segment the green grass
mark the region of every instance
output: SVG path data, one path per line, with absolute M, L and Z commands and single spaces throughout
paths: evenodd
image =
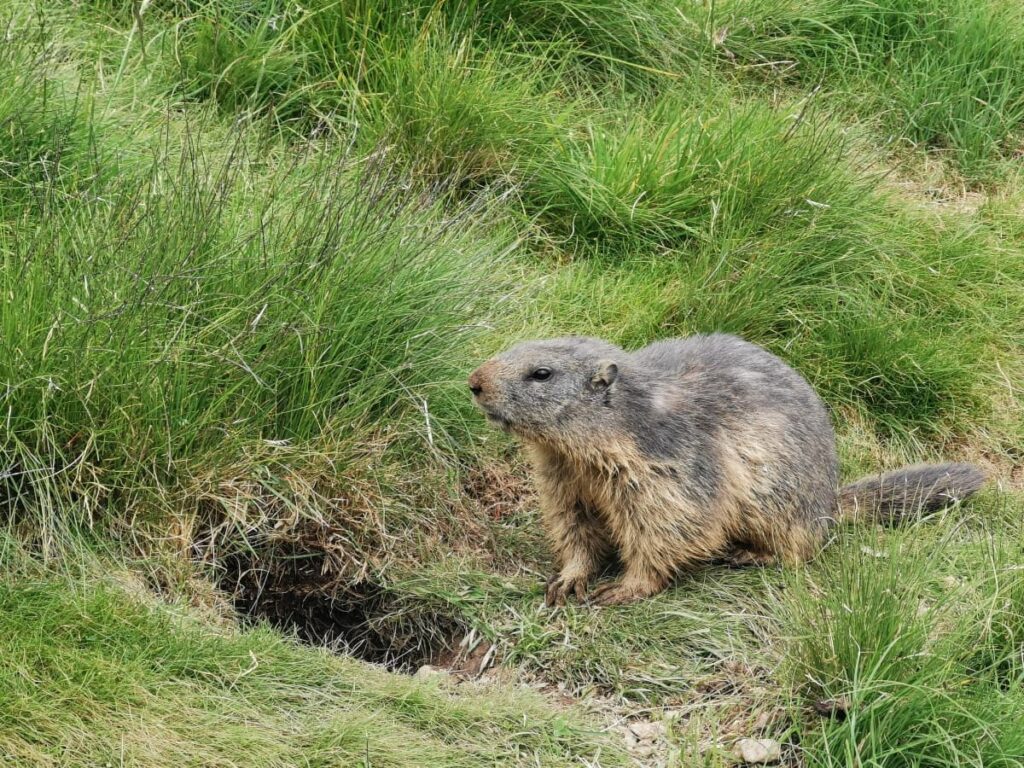
M 1004 0 L 940 2 L 933 0 L 884 0 L 880 2 L 733 0 L 695 7 L 666 0 L 483 2 L 379 4 L 320 1 L 298 6 L 266 0 L 254 3 L 179 3 L 149 10 L 155 21 L 174 22 L 151 35 L 161 50 L 173 49 L 173 67 L 165 77 L 176 92 L 197 99 L 212 99 L 227 110 L 271 110 L 279 121 L 344 131 L 373 121 L 379 104 L 402 100 L 407 86 L 436 66 L 422 54 L 440 39 L 450 52 L 440 60 L 490 58 L 496 46 L 540 69 L 570 70 L 584 80 L 611 81 L 631 91 L 656 92 L 700 78 L 710 65 L 729 78 L 756 83 L 775 80 L 805 88 L 824 87 L 852 112 L 879 125 L 892 141 L 924 146 L 949 155 L 971 179 L 990 178 L 1019 147 L 1023 111 L 1024 18 L 1018 5 Z M 508 84 L 476 99 L 473 107 L 504 98 Z M 125 3 L 110 3 L 122 26 L 132 22 Z M 512 110 L 530 113 L 528 101 Z M 567 81 L 574 90 L 581 85 L 575 76 Z M 421 130 L 413 119 L 408 130 Z
M 407 172 L 387 160 L 348 154 L 344 147 L 266 147 L 245 133 L 226 131 L 213 138 L 205 127 L 160 120 L 131 136 L 93 117 L 100 104 L 51 71 L 30 40 L 27 54 L 9 63 L 14 95 L 25 92 L 29 110 L 10 109 L 6 134 L 12 148 L 0 195 L 3 304 L 0 314 L 6 416 L 2 460 L 21 505 L 43 509 L 75 497 L 75 519 L 92 523 L 99 508 L 112 503 L 128 516 L 176 508 L 263 508 L 263 517 L 280 517 L 283 507 L 310 505 L 349 491 L 348 468 L 428 439 L 442 468 L 464 438 L 468 404 L 451 387 L 471 362 L 470 344 L 488 320 L 487 304 L 514 288 L 494 277 L 495 259 L 513 238 L 506 228 L 476 223 L 492 205 L 485 199 L 447 211 L 427 189 L 409 195 Z
M 722 46 L 746 62 L 763 64 L 759 71 L 778 70 L 808 86 L 817 83 L 841 93 L 857 113 L 876 119 L 893 140 L 928 147 L 951 158 L 967 176 L 979 180 L 998 172 L 999 165 L 1019 149 L 1024 108 L 1022 85 L 1024 17 L 1018 4 L 1006 2 L 934 2 L 930 0 L 890 0 L 855 2 L 824 0 L 809 3 L 745 1 L 723 3 L 722 28 L 730 30 Z
M 269 585 L 267 614 L 321 616 L 363 598 L 369 635 L 413 665 L 453 629 L 473 630 L 496 646 L 502 671 L 583 700 L 603 718 L 668 719 L 671 752 L 691 764 L 725 765 L 734 739 L 758 734 L 784 741 L 786 759 L 810 766 L 1020 765 L 1022 749 L 1021 389 L 1024 366 L 1024 179 L 1018 167 L 1024 131 L 1024 16 L 1013 2 L 727 0 L 705 5 L 663 0 L 484 2 L 171 2 L 146 4 L 141 28 L 128 0 L 56 5 L 17 0 L 0 13 L 0 504 L 11 538 L 3 544 L 0 664 L 8 696 L 0 706 L 0 746 L 26 764 L 233 765 L 618 764 L 614 743 L 517 688 L 436 690 L 346 657 L 302 648 L 265 627 L 239 631 L 185 607 L 198 582 L 211 594 L 250 567 Z M 543 611 L 538 602 L 549 558 L 513 445 L 484 426 L 465 397 L 464 375 L 491 352 L 523 337 L 592 332 L 628 346 L 711 329 L 737 333 L 766 346 L 800 369 L 833 408 L 846 474 L 938 457 L 984 461 L 1004 484 L 977 503 L 895 531 L 845 530 L 819 560 L 801 571 L 707 569 L 658 597 L 627 609 Z M 845 718 L 815 714 L 821 700 L 845 701 Z
M 916 765 L 1020 765 L 1024 754 L 1021 715 L 1022 686 L 1019 624 L 1021 527 L 1019 503 L 1008 511 L 1015 520 L 1007 527 L 982 527 L 957 542 L 954 534 L 928 536 L 931 546 L 894 536 L 880 551 L 858 546 L 856 541 L 821 573 L 798 577 L 789 614 L 794 647 L 788 659 L 798 685 L 819 700 L 844 701 L 850 710 L 842 722 L 826 721 L 809 738 L 811 765 L 846 765 L 854 757 L 860 765 L 887 765 L 899 760 Z
M 598 757 L 606 765 L 622 764 L 614 746 L 575 712 L 555 710 L 534 694 L 503 686 L 486 688 L 466 683 L 455 696 L 444 684 L 394 675 L 351 659 L 300 646 L 266 628 L 242 632 L 180 602 L 164 603 L 148 593 L 143 582 L 129 572 L 98 576 L 95 563 L 70 567 L 65 574 L 44 573 L 6 538 L 3 565 L 8 576 L 0 587 L 0 680 L 5 694 L 0 712 L 0 751 L 18 765 L 256 766 L 329 765 L 396 766 L 575 765 Z

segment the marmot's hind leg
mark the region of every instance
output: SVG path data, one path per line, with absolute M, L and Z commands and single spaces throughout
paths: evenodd
M 775 554 L 767 552 L 759 552 L 743 548 L 737 548 L 729 553 L 725 560 L 728 565 L 734 567 L 762 567 L 774 565 L 779 561 Z
M 754 530 L 751 539 L 737 544 L 735 554 L 729 557 L 729 563 L 737 565 L 769 565 L 774 564 L 797 565 L 813 558 L 823 544 L 825 531 L 823 527 L 808 526 L 802 522 L 792 521 L 786 526 L 767 526 L 762 530 Z

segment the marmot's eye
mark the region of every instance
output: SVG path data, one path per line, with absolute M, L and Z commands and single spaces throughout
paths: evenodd
M 539 381 L 544 381 L 550 378 L 552 371 L 549 369 L 541 367 L 536 369 L 530 374 L 530 378 Z

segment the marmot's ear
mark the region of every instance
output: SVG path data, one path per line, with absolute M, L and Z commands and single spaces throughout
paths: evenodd
M 608 389 L 615 381 L 618 375 L 618 367 L 615 362 L 608 360 L 602 360 L 597 363 L 596 370 L 591 379 L 591 387 L 596 390 L 601 390 Z

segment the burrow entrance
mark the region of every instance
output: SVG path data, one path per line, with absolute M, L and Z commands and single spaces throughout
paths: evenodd
M 459 676 L 477 676 L 495 660 L 495 648 L 453 613 L 406 594 L 399 594 L 365 576 L 369 569 L 353 562 L 344 530 L 336 531 L 324 522 L 310 522 L 282 533 L 262 531 L 228 555 L 217 558 L 220 586 L 230 597 L 242 623 L 266 622 L 308 644 L 329 648 L 396 671 L 412 673 L 427 664 L 442 667 Z M 465 521 L 504 520 L 533 498 L 522 476 L 499 467 L 490 466 L 470 471 L 463 486 L 463 498 L 473 507 L 465 516 Z M 382 543 L 362 545 L 355 549 L 380 553 L 384 548 Z M 475 539 L 488 535 L 483 525 Z M 201 556 L 209 551 L 200 546 L 196 550 Z
M 457 654 L 459 643 L 466 634 L 466 626 L 453 617 L 417 604 L 366 579 L 348 582 L 331 574 L 328 555 L 319 552 L 283 551 L 276 548 L 270 552 L 250 552 L 232 555 L 222 561 L 221 587 L 230 596 L 243 625 L 264 621 L 284 632 L 295 634 L 301 641 L 382 665 L 393 671 L 412 673 L 424 665 L 448 665 Z

